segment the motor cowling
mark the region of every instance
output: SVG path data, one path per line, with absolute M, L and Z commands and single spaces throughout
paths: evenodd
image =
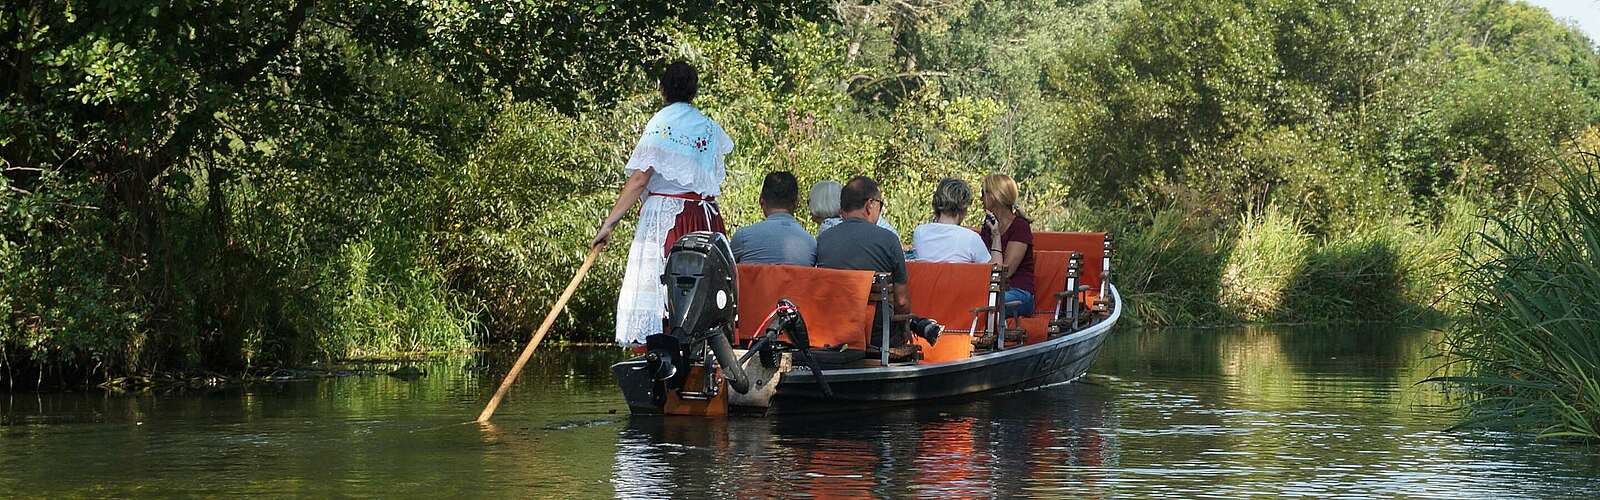
M 728 240 L 720 233 L 702 231 L 691 233 L 680 238 L 671 246 L 661 281 L 666 289 L 667 322 L 665 334 L 647 339 L 649 354 L 658 376 L 672 377 L 681 371 L 667 368 L 662 364 L 671 363 L 677 368 L 686 368 L 689 364 L 710 363 L 706 351 L 715 356 L 716 366 L 731 388 L 740 393 L 748 392 L 748 380 L 733 351 L 732 342 L 737 316 L 737 269 Z
M 721 233 L 704 231 L 691 233 L 678 239 L 671 247 L 662 280 L 667 289 L 668 333 L 688 344 L 712 333 L 731 334 L 737 314 L 737 270 L 728 241 Z

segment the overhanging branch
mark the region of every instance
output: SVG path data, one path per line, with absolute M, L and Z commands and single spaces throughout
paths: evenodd
M 172 136 L 154 157 L 160 159 L 168 159 L 179 156 L 188 149 L 196 137 L 214 117 L 215 113 L 233 100 L 239 92 L 236 87 L 246 84 L 262 73 L 271 62 L 283 54 L 295 41 L 314 9 L 314 0 L 298 0 L 290 10 L 284 28 L 284 33 L 255 51 L 254 57 L 242 64 L 221 74 L 212 89 L 204 90 L 197 98 L 199 102 L 179 120 Z M 145 179 L 153 179 L 170 166 L 171 162 L 163 161 L 146 162 L 151 171 L 143 172 Z M 217 92 L 216 88 L 222 88 L 224 93 Z

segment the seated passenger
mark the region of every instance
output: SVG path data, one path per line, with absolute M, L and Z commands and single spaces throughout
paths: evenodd
M 890 274 L 895 300 L 893 306 L 897 313 L 909 313 L 910 306 L 907 268 L 899 240 L 892 232 L 877 226 L 876 222 L 881 216 L 883 203 L 878 185 L 873 179 L 858 175 L 842 188 L 839 198 L 841 222 L 820 234 L 817 239 L 816 258 L 817 267 L 852 270 L 865 270 Z M 897 333 L 891 340 L 891 345 L 901 345 L 908 340 Z M 880 343 L 879 328 L 874 326 L 874 344 Z M 881 324 L 879 318 L 873 325 Z
M 771 172 L 764 178 L 759 202 L 765 216 L 765 220 L 737 230 L 731 242 L 732 251 L 737 262 L 742 263 L 812 266 L 815 261 L 816 241 L 800 224 L 792 214 L 797 204 L 798 182 L 791 172 Z
M 838 224 L 844 220 L 839 216 L 840 208 L 840 195 L 842 187 L 837 181 L 825 180 L 817 183 L 810 189 L 808 202 L 812 221 L 819 225 L 817 234 Z M 899 235 L 897 230 L 884 218 L 880 217 L 875 224 L 889 231 L 898 239 Z
M 969 185 L 960 179 L 946 178 L 940 182 L 933 195 L 932 202 L 934 221 L 915 227 L 913 235 L 913 248 L 918 260 L 930 262 L 953 263 L 982 263 L 993 264 L 1000 263 L 999 252 L 992 252 L 977 233 L 959 224 L 965 216 L 973 198 Z
M 1011 177 L 1001 174 L 985 176 L 983 183 L 982 203 L 989 216 L 979 234 L 992 252 L 1000 253 L 1009 287 L 1004 298 L 1005 303 L 1020 302 L 1020 306 L 1008 308 L 1007 316 L 1027 316 L 1034 312 L 1034 278 L 1033 235 L 1030 222 L 1016 206 L 1019 196 L 1018 185 Z

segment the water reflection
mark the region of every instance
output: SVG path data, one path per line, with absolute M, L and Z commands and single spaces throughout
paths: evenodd
M 164 394 L 0 394 L 0 497 L 25 496 L 807 496 L 1279 496 L 1600 496 L 1600 459 L 1589 449 L 1534 442 L 1521 435 L 1441 432 L 1453 421 L 1442 395 L 1416 382 L 1429 376 L 1439 361 L 1427 358 L 1434 332 L 1351 328 L 1120 332 L 1110 338 L 1086 383 L 981 398 L 860 413 L 724 419 L 629 417 L 605 367 L 624 356 L 612 348 L 555 350 L 538 354 L 490 426 L 466 425 L 494 389 L 509 360 L 504 356 L 449 357 L 425 364 L 428 376 L 410 382 L 383 376 L 352 376 L 211 391 Z
M 851 415 L 798 416 L 720 421 L 685 418 L 634 418 L 620 429 L 611 486 L 622 496 L 698 491 L 746 496 L 789 495 L 837 497 L 925 495 L 976 496 L 1104 496 L 1127 493 L 1190 496 L 1331 495 L 1448 497 L 1461 493 L 1519 495 L 1531 491 L 1600 492 L 1600 464 L 1587 450 L 1530 441 L 1522 435 L 1441 432 L 1451 421 L 1441 395 L 1415 382 L 1429 376 L 1439 361 L 1428 357 L 1436 334 L 1424 331 L 1253 328 L 1233 331 L 1187 331 L 1123 334 L 1108 345 L 1087 383 L 946 403 Z
M 612 485 L 620 496 L 655 496 L 670 491 L 717 491 L 741 497 L 786 494 L 823 497 L 858 497 L 864 495 L 1017 496 L 1059 480 L 1084 480 L 1060 473 L 1062 468 L 1116 465 L 1116 438 L 1108 435 L 1106 389 L 1082 384 L 981 399 L 848 415 L 805 415 L 755 419 L 713 420 L 683 417 L 633 417 L 620 429 Z

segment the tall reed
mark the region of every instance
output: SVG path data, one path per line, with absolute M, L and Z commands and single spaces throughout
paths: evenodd
M 1467 270 L 1462 315 L 1443 342 L 1444 351 L 1456 359 L 1445 374 L 1430 380 L 1467 388 L 1463 426 L 1532 430 L 1542 437 L 1600 440 L 1600 182 L 1595 177 L 1598 157 L 1589 156 L 1584 167 L 1568 167 L 1554 191 L 1531 197 L 1519 209 L 1489 217 L 1489 224 L 1466 243 L 1462 257 Z
M 1217 300 L 1232 316 L 1248 322 L 1274 320 L 1283 314 L 1281 310 L 1292 291 L 1290 287 L 1302 273 L 1314 248 L 1314 240 L 1299 229 L 1299 223 L 1293 215 L 1272 208 L 1259 215 L 1245 215 L 1237 227 L 1237 237 L 1222 269 L 1221 283 Z M 1314 293 L 1326 293 L 1320 289 Z

